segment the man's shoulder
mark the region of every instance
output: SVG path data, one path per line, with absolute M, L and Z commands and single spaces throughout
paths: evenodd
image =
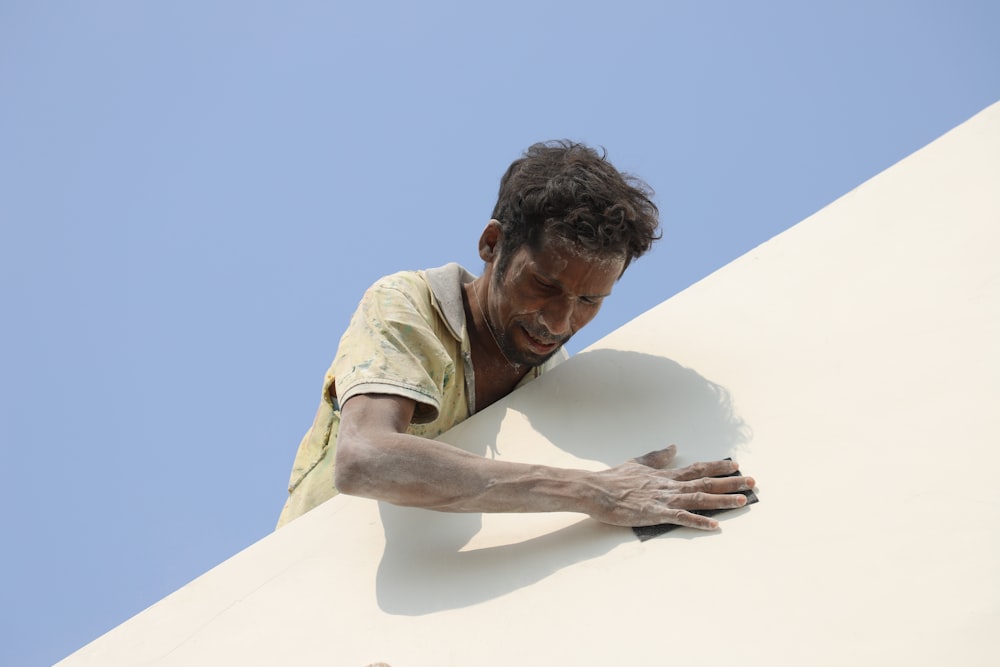
M 461 340 L 465 330 L 465 317 L 463 303 L 463 285 L 476 277 L 456 262 L 435 268 L 420 270 L 405 270 L 384 276 L 367 288 L 360 307 L 365 310 L 374 308 L 383 313 L 410 311 L 415 312 L 428 321 L 441 320 L 454 338 Z
M 371 286 L 368 291 L 389 290 L 396 290 L 408 293 L 424 293 L 428 292 L 429 288 L 422 270 L 404 270 L 383 276 L 374 282 Z
M 420 312 L 427 314 L 434 310 L 434 298 L 432 289 L 427 280 L 423 270 L 405 270 L 383 276 L 369 286 L 362 299 L 362 304 L 366 303 L 370 306 L 377 305 L 380 309 L 413 308 Z
M 402 270 L 379 278 L 369 289 L 394 289 L 406 292 L 429 294 L 440 299 L 460 289 L 461 285 L 474 279 L 474 275 L 457 263 L 450 263 L 439 267 L 417 270 Z
M 433 312 L 442 319 L 455 337 L 461 339 L 465 326 L 465 319 L 462 294 L 464 284 L 473 281 L 476 277 L 458 263 L 450 263 L 443 266 L 429 269 L 400 271 L 380 278 L 366 293 L 366 298 L 384 301 L 390 291 L 394 295 L 402 295 L 414 308 L 428 316 Z

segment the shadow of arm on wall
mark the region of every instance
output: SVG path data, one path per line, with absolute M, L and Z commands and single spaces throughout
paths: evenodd
M 376 590 L 379 607 L 388 614 L 417 615 L 464 607 L 494 598 L 532 584 L 567 566 L 602 555 L 618 545 L 636 540 L 630 530 L 586 519 L 544 535 L 518 543 L 460 552 L 461 546 L 478 531 L 482 521 L 479 514 L 446 514 L 380 503 L 379 507 L 386 538 L 385 551 L 378 570 Z
M 676 442 L 680 451 L 678 465 L 732 456 L 739 446 L 749 440 L 749 428 L 734 412 L 728 391 L 694 371 L 663 357 L 627 351 L 600 350 L 585 352 L 511 395 L 504 405 L 527 416 L 533 429 L 567 454 L 611 466 Z M 589 519 L 521 543 L 469 551 L 461 550 L 482 527 L 481 515 L 440 513 L 379 503 L 385 537 L 385 547 L 376 582 L 378 604 L 387 614 L 416 615 L 463 607 L 505 594 L 536 582 L 566 566 L 600 556 L 616 546 L 637 539 L 629 529 L 604 525 Z M 491 410 L 479 417 L 496 421 L 486 429 L 493 434 L 502 421 L 503 411 Z

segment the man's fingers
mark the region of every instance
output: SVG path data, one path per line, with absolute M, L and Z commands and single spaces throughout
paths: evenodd
M 718 522 L 710 517 L 694 514 L 690 512 L 682 510 L 677 510 L 664 520 L 657 523 L 668 523 L 703 530 L 716 530 L 719 526 Z
M 663 449 L 651 452 L 633 459 L 636 463 L 657 469 L 661 469 L 667 467 L 672 462 L 676 455 L 677 450 L 676 445 L 671 445 Z
M 738 493 L 715 494 L 700 492 L 689 493 L 672 494 L 664 499 L 668 507 L 673 509 L 698 510 L 730 509 L 746 506 L 747 497 Z
M 696 480 L 702 478 L 729 475 L 737 471 L 739 466 L 735 461 L 725 460 L 697 463 L 685 467 L 670 470 L 670 477 L 675 480 L 680 481 Z
M 734 477 L 706 477 L 695 480 L 682 482 L 679 487 L 683 490 L 694 492 L 702 492 L 712 494 L 732 494 L 752 490 L 755 485 L 755 481 L 752 477 L 742 476 L 736 476 Z

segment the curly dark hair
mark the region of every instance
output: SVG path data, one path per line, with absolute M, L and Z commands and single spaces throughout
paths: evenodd
M 501 223 L 503 234 L 497 272 L 503 276 L 514 251 L 525 244 L 537 251 L 545 237 L 553 235 L 574 243 L 596 254 L 624 255 L 626 267 L 635 259 L 646 253 L 660 236 L 657 207 L 651 200 L 653 190 L 641 179 L 619 172 L 606 158 L 606 150 L 598 151 L 583 144 L 563 140 L 537 143 L 529 147 L 520 158 L 512 163 L 501 180 L 497 202 L 491 217 Z

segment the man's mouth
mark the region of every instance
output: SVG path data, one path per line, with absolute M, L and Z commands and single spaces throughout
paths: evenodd
M 547 336 L 536 336 L 526 328 L 522 327 L 529 345 L 535 353 L 542 354 L 547 354 L 551 352 L 561 345 L 564 341 L 560 339 L 553 339 Z

